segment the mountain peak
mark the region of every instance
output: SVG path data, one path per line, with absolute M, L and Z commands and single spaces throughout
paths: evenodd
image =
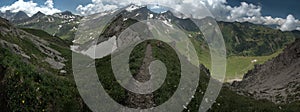
M 14 17 L 20 19 L 28 18 L 29 17 L 25 12 L 21 11 L 20 11 L 16 13 Z
M 73 15 L 73 13 L 69 11 L 65 11 L 60 13 L 63 15 Z
M 33 17 L 38 17 L 45 16 L 45 14 L 39 11 L 37 13 L 32 16 Z

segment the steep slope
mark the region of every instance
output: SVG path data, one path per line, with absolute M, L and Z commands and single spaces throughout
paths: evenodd
M 227 53 L 231 56 L 263 56 L 270 55 L 284 48 L 286 44 L 293 42 L 297 33 L 291 32 L 283 32 L 279 30 L 270 28 L 266 26 L 253 24 L 247 22 L 243 23 L 233 22 L 235 23 L 223 22 L 218 22 L 226 44 Z M 201 43 L 205 45 L 202 33 L 199 30 L 193 21 L 189 18 L 179 18 L 169 11 L 162 13 L 155 13 L 148 9 L 147 7 L 130 5 L 123 11 L 118 14 L 110 21 L 111 23 L 103 34 L 99 38 L 100 42 L 108 39 L 108 37 L 118 36 L 126 27 L 143 20 L 156 19 L 160 20 L 169 25 L 174 25 L 180 28 L 184 31 L 190 36 L 194 38 Z M 214 18 L 207 17 L 202 19 L 192 19 L 195 21 L 202 24 L 205 28 Z M 87 19 L 96 19 L 91 21 L 95 21 L 93 23 L 101 22 L 102 17 L 84 18 Z M 74 40 L 74 42 L 80 41 L 79 43 L 88 41 L 83 39 Z M 138 7 L 133 10 L 127 10 L 131 7 Z M 96 27 L 97 24 L 90 24 L 91 27 Z M 117 28 L 121 28 L 120 30 L 116 31 Z M 89 40 L 95 39 L 97 37 L 94 37 Z M 94 33 L 91 30 L 90 33 Z M 207 50 L 206 48 L 201 50 Z M 81 42 L 80 40 L 85 40 Z
M 257 25 L 250 23 L 246 22 L 242 23 L 235 22 L 231 23 L 225 22 L 218 22 L 219 25 L 224 37 L 224 39 L 226 43 L 227 51 L 230 55 L 251 56 L 258 56 L 271 55 L 271 54 L 276 52 L 280 49 L 284 48 L 284 46 L 292 42 L 293 42 L 296 37 L 294 33 L 292 32 L 283 32 L 279 30 L 275 29 L 269 28 L 266 26 L 261 25 Z
M 168 72 L 168 76 L 166 78 L 166 83 L 158 90 L 153 93 L 153 98 L 156 105 L 160 105 L 164 103 L 172 96 L 176 89 L 179 89 L 178 84 L 180 77 L 178 73 L 180 72 L 178 60 L 172 48 L 171 48 L 166 44 L 161 44 L 161 47 L 157 46 L 157 41 L 150 41 L 144 42 L 136 46 L 133 50 L 130 56 L 130 61 L 129 66 L 132 73 L 134 75 L 139 72 L 140 66 L 144 63 L 142 63 L 145 56 L 146 49 L 149 42 L 152 47 L 153 53 L 152 55 L 157 59 L 162 61 L 166 64 Z M 223 87 L 217 99 L 212 107 L 207 111 L 212 112 L 251 112 L 255 111 L 272 112 L 298 112 L 300 108 L 298 107 L 300 106 L 299 102 L 294 103 L 290 104 L 275 104 L 269 101 L 265 100 L 256 100 L 253 98 L 241 95 L 239 95 L 235 92 L 226 87 Z M 128 106 L 134 108 L 138 108 L 139 106 L 131 104 L 127 99 L 132 97 L 127 96 L 128 91 L 127 91 L 119 85 L 117 81 L 114 77 L 110 61 L 111 57 L 110 55 L 96 60 L 97 73 L 99 74 L 99 79 L 108 94 L 116 101 L 124 106 Z M 195 95 L 191 96 L 191 102 L 186 105 L 181 106 L 185 108 L 183 112 L 197 112 L 200 107 L 201 101 L 208 102 L 211 100 L 208 98 L 203 98 L 205 92 L 208 85 L 210 71 L 203 66 L 201 66 L 200 69 L 201 70 L 199 84 L 196 90 Z M 141 95 L 135 94 L 139 96 L 139 102 L 144 100 L 141 98 L 147 99 Z
M 232 84 L 235 89 L 242 94 L 248 95 L 257 99 L 266 99 L 276 103 L 289 103 L 300 100 L 300 43 L 300 39 L 297 39 L 294 43 L 290 45 L 277 57 L 261 65 L 256 65 L 254 69 L 250 71 L 246 74 L 241 82 L 235 82 Z
M 180 78 L 178 73 L 180 72 L 178 68 L 180 64 L 178 62 L 178 58 L 172 49 L 168 45 L 164 44 L 156 44 L 159 42 L 153 40 L 144 42 L 136 46 L 131 53 L 129 65 L 132 75 L 135 76 L 139 71 L 141 65 L 143 65 L 143 60 L 145 57 L 145 53 L 148 45 L 151 44 L 153 50 L 152 54 L 156 59 L 161 60 L 167 65 L 168 74 L 165 85 L 160 88 L 159 90 L 154 92 L 150 99 L 154 99 L 155 105 L 159 105 L 165 103 L 173 94 L 177 87 Z M 245 112 L 262 111 L 272 112 L 276 111 L 281 112 L 289 111 L 296 112 L 299 108 L 299 103 L 284 105 L 278 105 L 266 100 L 256 100 L 250 97 L 239 95 L 232 91 L 226 87 L 224 87 L 221 92 L 218 98 L 215 102 L 213 106 L 209 111 L 215 112 L 224 111 L 241 111 Z M 117 80 L 114 77 L 113 72 L 111 66 L 111 57 L 112 56 L 108 55 L 98 59 L 96 61 L 97 72 L 100 78 L 100 80 L 107 93 L 116 101 L 121 104 L 126 106 L 130 106 L 134 108 L 140 108 L 136 105 L 132 106 L 128 99 L 128 92 L 118 84 Z M 100 44 L 105 41 L 116 36 L 120 35 L 120 33 L 131 25 L 137 22 L 137 20 L 128 18 L 131 15 L 135 16 L 136 13 L 131 14 L 130 12 L 140 11 L 142 10 L 134 10 L 126 11 L 116 17 L 111 22 L 106 28 L 100 37 L 100 42 L 97 44 Z M 209 70 L 202 66 L 201 71 L 199 83 L 196 93 L 192 98 L 192 103 L 181 106 L 185 108 L 184 112 L 197 112 L 200 106 L 201 101 L 208 102 L 211 100 L 207 98 L 203 98 L 203 96 L 206 91 L 209 79 Z M 149 18 L 151 14 L 143 13 L 148 16 L 142 17 L 145 19 Z M 198 48 L 200 42 L 194 38 L 190 38 L 195 40 Z M 215 81 L 215 84 L 220 84 L 219 82 Z M 148 101 L 146 100 L 138 99 L 141 101 Z M 150 17 L 156 17 L 155 15 Z M 138 98 L 147 98 L 143 97 Z
M 253 68 L 255 64 L 261 64 L 270 59 L 278 55 L 286 45 L 294 41 L 295 37 L 300 37 L 296 31 L 292 32 L 283 32 L 279 30 L 270 28 L 266 26 L 249 23 L 240 23 L 236 22 L 232 23 L 226 22 L 217 22 L 222 32 L 225 42 L 229 61 L 226 80 L 229 81 L 237 79 L 241 79 L 244 74 L 249 70 Z M 109 25 L 105 26 L 100 24 L 102 19 L 107 19 L 104 14 L 97 14 L 90 17 L 85 18 L 86 21 L 91 21 L 88 23 L 82 23 L 81 26 L 87 26 L 91 27 L 90 31 L 84 32 L 83 38 L 78 38 L 72 42 L 76 43 L 81 43 L 92 44 L 88 42 L 90 42 L 94 39 L 99 39 L 99 44 L 110 39 L 115 36 L 117 37 L 123 31 L 129 26 L 134 24 L 140 21 L 152 19 L 157 19 L 162 21 L 168 25 L 176 26 L 184 31 L 194 44 L 198 53 L 200 62 L 210 69 L 211 64 L 209 50 L 207 43 L 204 40 L 203 35 L 196 26 L 191 19 L 187 18 L 182 18 L 178 17 L 169 11 L 162 13 L 158 14 L 153 12 L 146 7 L 138 6 L 131 5 L 123 11 L 118 14 L 111 20 Z M 203 24 L 203 27 L 205 27 L 214 19 L 208 17 L 200 20 L 195 19 L 195 21 Z M 90 34 L 97 34 L 97 28 L 101 26 L 102 27 L 107 27 L 100 36 L 99 38 Z M 88 51 L 88 48 L 92 45 L 87 45 L 87 48 L 80 48 L 84 51 Z M 105 14 L 110 14 L 109 12 Z M 101 15 L 99 17 L 96 15 Z
M 83 111 L 84 106 L 76 89 L 74 81 L 71 75 L 71 71 L 70 67 L 71 61 L 71 52 L 65 42 L 57 37 L 54 37 L 42 31 L 30 29 L 21 30 L 11 25 L 7 20 L 0 18 L 0 97 L 0 105 L 1 111 L 11 112 L 12 111 Z
M 89 111 L 88 107 L 85 106 L 76 89 L 74 81 L 71 75 L 70 66 L 71 54 L 67 46 L 64 41 L 56 37 L 49 35 L 43 31 L 31 29 L 22 29 L 22 30 L 12 26 L 7 20 L 0 19 L 0 38 L 3 43 L 0 48 L 0 97 L 0 108 L 4 111 Z M 287 105 L 276 105 L 267 101 L 258 101 L 248 97 L 238 95 L 226 88 L 223 88 L 219 97 L 210 111 L 281 111 L 295 111 L 299 110 L 299 104 Z M 165 85 L 158 91 L 153 94 L 157 97 L 154 97 L 156 104 L 162 104 L 173 94 L 177 87 L 180 76 L 179 67 L 180 63 L 174 51 L 166 44 L 159 44 L 155 41 L 150 43 L 153 47 L 153 56 L 158 59 L 163 61 L 168 69 L 168 74 Z M 126 104 L 126 91 L 120 87 L 115 79 L 111 68 L 110 55 L 96 61 L 97 71 L 99 74 L 99 79 L 104 86 L 108 94 L 110 94 L 114 100 L 122 104 Z M 202 98 L 207 86 L 207 83 L 209 79 L 209 70 L 202 66 L 201 69 L 201 75 L 196 93 L 192 98 L 192 102 L 188 105 L 182 105 L 186 107 L 185 111 L 197 112 L 202 100 L 205 101 L 209 101 L 209 99 Z M 147 43 L 142 43 L 133 50 L 130 60 L 130 69 L 132 73 L 136 73 L 142 63 Z M 48 58 L 59 60 L 55 57 L 61 57 L 65 59 L 63 69 L 54 69 L 48 62 L 42 61 Z M 66 70 L 67 74 L 60 74 L 60 70 Z M 43 68 L 42 70 L 38 68 Z
M 8 48 L 15 53 L 19 54 L 31 61 L 34 64 L 40 64 L 45 66 L 40 66 L 47 68 L 49 63 L 50 67 L 49 68 L 59 69 L 63 69 L 67 60 L 63 55 L 61 51 L 64 50 L 68 49 L 68 47 L 66 43 L 59 39 L 55 39 L 58 37 L 53 37 L 46 33 L 43 33 L 43 31 L 37 30 L 28 30 L 35 34 L 36 35 L 33 35 L 23 30 L 21 30 L 13 26 L 5 20 L 2 20 L 2 26 L 0 27 L 1 37 L 1 41 L 0 42 L 2 47 L 7 48 Z M 58 40 L 56 41 L 46 41 L 48 40 Z M 54 49 L 56 48 L 61 48 L 59 49 Z

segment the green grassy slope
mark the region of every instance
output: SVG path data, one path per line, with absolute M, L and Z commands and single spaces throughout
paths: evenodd
M 71 66 L 71 52 L 67 44 L 61 39 L 54 37 L 43 31 L 39 30 L 29 29 L 25 29 L 21 30 L 14 27 L 6 22 L 0 20 L 0 28 L 3 27 L 13 30 L 11 32 L 7 33 L 0 34 L 0 41 L 6 41 L 20 47 L 24 53 L 30 56 L 30 59 L 24 57 L 17 53 L 12 49 L 0 44 L 0 66 L 1 70 L 0 77 L 0 103 L 1 111 L 9 112 L 12 111 L 72 111 L 84 111 L 84 107 L 87 110 L 79 95 L 72 75 Z M 47 46 L 60 52 L 62 57 L 64 57 L 67 61 L 65 62 L 66 66 L 62 68 L 68 72 L 62 76 L 58 70 L 51 68 L 49 64 L 42 60 L 46 59 L 46 55 L 39 50 L 36 45 L 32 39 L 43 40 L 47 42 Z M 24 32 L 24 30 L 28 32 Z M 34 37 L 34 35 L 38 37 Z M 33 35 L 29 34 L 32 33 Z M 14 35 L 19 34 L 21 35 Z
M 296 39 L 294 38 L 299 38 L 299 32 L 293 31 L 295 32 L 283 32 L 279 30 L 269 28 L 265 26 L 252 24 L 253 23 L 240 23 L 236 22 L 232 23 L 222 22 L 218 22 L 220 28 L 222 32 L 226 47 L 227 53 L 227 62 L 226 81 L 231 81 L 234 79 L 241 79 L 245 73 L 249 70 L 253 69 L 255 64 L 261 64 L 275 57 L 285 48 L 286 44 L 291 43 Z M 211 64 L 209 49 L 207 44 L 204 40 L 202 35 L 195 32 L 186 32 L 191 35 L 190 39 L 193 43 L 195 47 L 199 57 L 200 63 L 204 64 L 208 68 L 210 68 Z M 257 62 L 251 62 L 255 60 Z
M 225 87 L 223 87 L 221 91 L 219 96 L 213 106 L 209 111 L 214 112 L 251 112 L 255 111 L 260 112 L 287 112 L 285 111 L 296 112 L 300 109 L 300 105 L 296 102 L 292 104 L 282 105 L 277 105 L 271 102 L 263 100 L 257 100 L 247 97 L 239 95 Z M 180 66 L 173 60 L 177 60 L 177 57 L 168 54 L 176 53 L 166 45 L 163 45 L 163 47 L 157 47 L 156 45 L 157 41 L 152 41 L 151 44 L 153 48 L 153 55 L 156 59 L 163 60 L 166 65 L 168 69 L 167 83 L 161 88 L 165 88 L 154 92 L 155 96 L 155 101 L 158 105 L 163 103 L 169 99 L 177 88 L 176 87 L 180 78 L 176 72 L 181 72 L 177 69 L 172 69 L 172 65 L 173 67 Z M 110 64 L 110 56 L 101 59 L 96 60 L 97 71 L 101 82 L 105 88 L 107 92 L 116 101 L 124 105 L 126 105 L 125 99 L 127 98 L 126 93 L 127 93 L 118 83 L 114 78 Z M 187 112 L 197 112 L 200 104 L 203 99 L 203 94 L 205 93 L 209 78 L 205 73 L 206 72 L 201 71 L 201 74 L 198 87 L 194 96 L 191 102 L 184 111 Z M 148 42 L 144 42 L 135 47 L 130 57 L 135 57 L 130 59 L 130 69 L 134 75 L 138 69 L 144 56 L 143 53 L 145 49 Z
M 1 79 L 1 93 L 5 100 L 0 104 L 6 104 L 6 110 L 2 110 L 7 112 L 12 111 L 80 111 L 82 107 L 80 106 L 82 103 L 73 80 L 69 78 L 64 77 L 53 74 L 42 72 L 38 72 L 36 68 L 39 65 L 28 64 L 19 56 L 10 52 L 10 51 L 4 48 L 0 48 L 0 65 L 5 68 L 5 73 L 2 72 L 1 75 L 3 75 L 3 79 Z

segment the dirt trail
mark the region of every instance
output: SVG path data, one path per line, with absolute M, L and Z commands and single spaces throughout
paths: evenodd
M 152 94 L 138 94 L 130 92 L 128 92 L 128 98 L 126 102 L 127 105 L 128 103 L 128 107 L 132 108 L 136 108 L 143 109 L 154 107 L 155 105 L 153 98 L 155 96 L 151 93 Z M 152 48 L 150 44 L 148 44 L 146 49 L 145 56 L 143 60 L 143 63 L 137 75 L 134 76 L 134 78 L 140 82 L 145 82 L 149 80 L 151 76 L 149 72 L 149 67 L 151 62 L 155 60 L 154 59 L 152 56 Z M 146 88 L 151 88 L 151 83 L 149 87 Z

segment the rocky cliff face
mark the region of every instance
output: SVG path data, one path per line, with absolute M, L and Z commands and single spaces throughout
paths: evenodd
M 249 71 L 244 77 L 242 81 L 238 82 L 235 82 L 232 84 L 233 88 L 241 94 L 254 97 L 256 99 L 266 99 L 271 101 L 275 103 L 289 103 L 300 100 L 300 39 L 297 39 L 294 43 L 290 45 L 277 57 L 269 61 L 262 65 L 256 65 L 254 69 Z
M 42 34 L 44 35 L 37 36 L 15 27 L 6 20 L 1 18 L 0 19 L 0 47 L 5 48 L 16 54 L 20 55 L 25 59 L 30 61 L 28 62 L 34 63 L 38 65 L 43 63 L 47 64 L 51 66 L 51 68 L 58 70 L 63 68 L 65 66 L 65 62 L 67 61 L 61 52 L 60 49 L 55 49 L 56 47 L 60 47 L 63 49 L 68 49 L 68 48 L 67 44 L 63 44 L 65 43 L 57 37 L 53 37 L 39 30 L 34 30 L 26 29 L 38 34 Z M 47 41 L 51 39 L 51 40 L 55 40 L 55 42 Z

